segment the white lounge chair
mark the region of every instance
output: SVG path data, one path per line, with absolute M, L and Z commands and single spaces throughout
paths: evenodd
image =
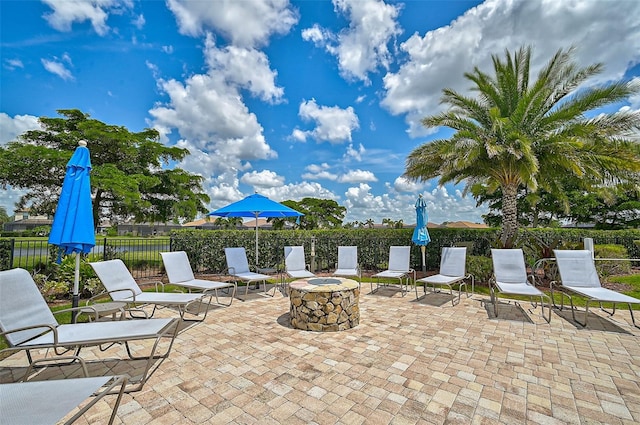
M 373 279 L 371 283 L 371 293 L 377 291 L 380 278 L 388 279 L 389 278 L 398 279 L 400 283 L 400 287 L 402 296 L 405 296 L 409 289 L 410 282 L 415 282 L 415 270 L 410 267 L 410 246 L 391 246 L 389 252 L 389 258 L 387 270 L 381 272 L 373 275 L 376 279 L 376 290 L 373 289 Z M 406 291 L 404 287 L 406 284 Z
M 237 285 L 235 282 L 223 282 L 200 279 L 196 279 L 186 252 L 182 251 L 176 251 L 172 252 L 160 252 L 167 275 L 169 284 L 184 287 L 190 291 L 195 291 L 215 294 L 216 302 L 220 305 L 218 294 L 218 290 L 231 290 L 231 296 L 228 304 L 221 304 L 230 306 L 236 293 Z
M 523 251 L 520 249 L 492 249 L 491 252 L 494 272 L 494 276 L 489 281 L 491 300 L 494 306 L 494 314 L 498 318 L 498 297 L 500 294 L 509 295 L 524 296 L 529 297 L 533 306 L 537 308 L 537 303 L 533 303 L 533 299 L 539 297 L 542 311 L 542 316 L 549 324 L 551 316 L 551 302 L 549 296 L 544 293 L 535 287 L 535 278 L 531 275 L 527 275 Z M 547 318 L 544 315 L 544 299 L 547 299 L 549 313 Z
M 347 277 L 353 277 L 357 278 L 359 289 L 361 285 L 361 270 L 358 261 L 358 255 L 357 246 L 338 246 L 338 258 L 336 270 L 333 272 L 334 276 Z
M 90 263 L 95 272 L 113 301 L 124 301 L 133 307 L 127 310 L 133 318 L 135 313 L 140 312 L 144 318 L 153 317 L 157 307 L 177 307 L 182 320 L 202 321 L 206 318 L 212 299 L 212 294 L 175 293 L 153 292 L 143 292 L 140 288 L 122 260 L 116 259 L 106 261 Z M 142 308 L 149 305 L 153 307 L 150 316 Z M 185 319 L 186 312 L 195 317 L 202 315 L 199 319 Z
M 262 282 L 265 295 L 267 294 L 266 281 L 271 278 L 269 275 L 253 272 L 250 269 L 247 258 L 245 248 L 243 247 L 236 247 L 232 248 L 224 248 L 228 273 L 235 278 L 240 280 L 246 282 L 245 296 L 248 294 L 250 283 L 258 282 Z
M 441 253 L 441 259 L 439 273 L 435 275 L 416 280 L 416 299 L 418 299 L 417 284 L 419 282 L 423 284 L 425 295 L 427 285 L 432 285 L 434 292 L 436 286 L 445 286 L 449 288 L 451 296 L 452 305 L 455 305 L 453 291 L 453 286 L 457 284 L 457 289 L 458 293 L 457 302 L 460 302 L 462 286 L 464 286 L 467 297 L 469 296 L 467 281 L 471 279 L 472 287 L 472 294 L 474 291 L 474 276 L 466 273 L 466 247 L 443 247 Z
M 284 274 L 293 279 L 300 279 L 316 277 L 316 275 L 308 270 L 308 266 L 305 261 L 305 257 L 304 246 L 284 246 L 285 266 Z M 284 286 L 284 279 L 283 284 Z
M 633 325 L 637 327 L 633 313 L 632 304 L 640 304 L 640 300 L 630 296 L 602 287 L 592 256 L 592 250 L 554 250 L 561 281 L 551 281 L 551 290 L 553 295 L 554 286 L 561 291 L 561 310 L 564 306 L 564 295 L 569 298 L 571 305 L 573 320 L 586 327 L 590 302 L 598 302 L 602 311 L 610 315 L 614 314 L 616 310 L 616 304 L 627 304 L 630 312 Z M 578 294 L 586 299 L 586 303 L 583 322 L 577 320 L 572 296 L 568 293 Z M 613 311 L 608 311 L 601 306 L 603 302 L 613 303 Z
M 72 424 L 83 415 L 100 400 L 113 391 L 117 391 L 118 395 L 114 403 L 108 425 L 113 424 L 127 381 L 125 376 L 107 376 L 105 377 L 89 377 L 54 380 L 11 383 L 0 385 L 0 423 L 16 425 L 47 424 L 56 424 L 81 404 L 84 400 L 93 395 L 93 399 L 82 407 L 79 411 L 63 424 Z
M 45 301 L 28 271 L 19 268 L 0 272 L 0 334 L 6 338 L 8 345 L 2 352 L 25 351 L 30 367 L 39 362 L 44 359 L 34 360 L 32 353 L 47 348 L 47 363 L 53 363 L 57 360 L 67 364 L 70 357 L 63 355 L 71 349 L 75 350 L 75 357 L 79 356 L 81 348 L 91 346 L 100 346 L 104 344 L 123 343 L 131 360 L 147 359 L 144 372 L 135 378 L 129 377 L 129 384 L 135 385 L 126 392 L 140 390 L 147 379 L 169 354 L 178 330 L 179 320 L 174 318 L 163 318 L 144 320 L 131 320 L 111 321 L 71 324 L 59 324 Z M 149 355 L 144 357 L 134 356 L 129 343 L 140 340 L 155 340 Z M 160 344 L 165 338 L 170 338 L 165 353 L 157 355 Z M 86 309 L 86 306 L 56 312 L 56 314 L 64 311 Z

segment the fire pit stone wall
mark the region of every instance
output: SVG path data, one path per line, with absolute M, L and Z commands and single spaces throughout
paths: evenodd
M 339 278 L 312 278 L 296 280 L 290 284 L 290 324 L 297 329 L 321 332 L 339 331 L 352 328 L 358 325 L 360 316 L 358 300 L 359 292 L 358 283 L 351 279 Z

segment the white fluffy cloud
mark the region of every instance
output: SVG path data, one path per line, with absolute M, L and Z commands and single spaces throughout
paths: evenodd
M 13 118 L 4 112 L 0 112 L 0 146 L 4 146 L 9 142 L 17 140 L 19 135 L 27 131 L 32 130 L 42 129 L 37 117 L 29 115 L 15 115 Z M 0 206 L 4 207 L 8 215 L 13 215 L 15 204 L 19 199 L 26 192 L 9 188 L 0 191 Z
M 218 0 L 213 3 L 204 1 L 168 0 L 167 5 L 176 17 L 181 33 L 192 36 L 199 36 L 205 33 L 207 27 L 215 28 L 226 36 L 234 46 L 251 47 L 267 44 L 271 34 L 286 34 L 298 20 L 297 12 L 292 8 L 287 0 L 255 0 L 250 2 L 231 0 Z
M 320 143 L 326 141 L 332 144 L 340 144 L 346 142 L 351 142 L 353 131 L 359 129 L 359 120 L 352 107 L 350 106 L 344 109 L 337 106 L 319 106 L 314 99 L 301 102 L 299 109 L 299 115 L 303 120 L 315 122 L 316 126 L 313 130 L 304 131 L 296 128 L 291 136 L 298 141 L 305 141 L 307 137 L 311 137 Z
M 290 184 L 282 186 L 260 190 L 259 193 L 272 199 L 278 201 L 291 200 L 299 200 L 305 197 L 310 197 L 314 198 L 338 200 L 340 198 L 336 194 L 316 182 L 308 182 L 304 181 L 300 183 Z
M 350 187 L 345 194 L 346 200 L 344 204 L 347 209 L 346 221 L 373 219 L 377 223 L 381 223 L 384 218 L 390 218 L 396 220 L 402 219 L 405 224 L 411 224 L 416 222 L 415 209 L 415 203 L 417 199 L 418 193 L 399 193 L 392 190 L 382 195 L 376 195 L 371 192 L 372 188 L 367 183 L 362 183 L 355 187 Z M 423 196 L 427 203 L 427 209 L 429 217 L 429 221 L 437 223 L 457 221 L 466 221 L 477 222 L 479 216 L 486 213 L 486 208 L 476 208 L 474 199 L 468 197 L 463 197 L 461 192 L 457 189 L 452 196 L 445 187 L 438 187 L 428 191 L 422 192 Z
M 249 185 L 259 188 L 267 188 L 278 187 L 283 186 L 285 180 L 283 176 L 281 176 L 276 173 L 272 171 L 266 170 L 260 171 L 262 172 L 253 171 L 245 174 L 240 178 L 240 182 Z
M 339 177 L 338 181 L 342 183 L 351 183 L 370 182 L 374 182 L 378 181 L 375 175 L 371 171 L 367 171 L 358 169 L 356 170 L 351 170 L 344 174 Z
M 303 173 L 301 177 L 308 180 L 319 180 L 324 179 L 332 181 L 336 181 L 338 179 L 338 175 L 330 171 L 329 171 L 331 167 L 326 163 L 320 164 L 311 164 L 304 168 L 307 172 Z
M 45 69 L 49 72 L 60 77 L 65 81 L 74 80 L 74 77 L 71 71 L 67 68 L 67 64 L 72 66 L 72 62 L 69 56 L 66 54 L 61 58 L 54 57 L 52 60 L 44 59 L 40 59 Z
M 629 98 L 630 105 L 630 108 L 636 110 L 640 110 L 640 92 Z M 636 77 L 632 79 L 632 84 L 633 84 L 638 87 L 640 87 L 640 77 Z
M 396 72 L 390 72 L 384 78 L 385 95 L 381 104 L 393 114 L 405 114 L 412 135 L 426 134 L 419 119 L 440 110 L 439 101 L 443 88 L 448 87 L 464 92 L 471 86 L 470 82 L 463 78 L 463 73 L 472 70 L 475 65 L 486 72 L 492 68 L 490 53 L 501 55 L 506 48 L 512 51 L 524 45 L 533 45 L 532 71 L 537 72 L 557 50 L 572 45 L 576 46 L 576 59 L 582 66 L 598 62 L 606 63 L 606 69 L 595 82 L 603 82 L 621 77 L 630 65 L 640 61 L 640 28 L 637 24 L 640 20 L 640 2 L 626 1 L 613 8 L 607 2 L 572 0 L 563 1 L 549 0 L 534 1 L 488 0 L 464 14 L 449 25 L 426 33 L 422 36 L 416 33 L 401 44 L 400 49 L 409 57 Z
M 348 159 L 346 160 L 352 159 L 358 162 L 362 161 L 362 157 L 366 152 L 366 150 L 362 144 L 360 144 L 356 147 L 353 146 L 353 144 L 349 144 L 343 158 Z
M 411 181 L 404 177 L 400 176 L 394 182 L 393 186 L 396 191 L 401 192 L 408 192 L 415 193 L 421 190 L 425 185 L 422 183 Z
M 17 137 L 27 131 L 32 130 L 41 129 L 38 117 L 30 115 L 15 115 L 13 118 L 4 112 L 0 112 L 0 147 L 11 141 L 17 140 Z
M 194 74 L 183 83 L 175 80 L 158 80 L 159 88 L 167 94 L 170 100 L 167 104 L 158 104 L 149 112 L 153 118 L 152 125 L 165 136 L 171 133 L 174 128 L 178 130 L 188 148 L 194 148 L 212 155 L 222 166 L 239 168 L 243 167 L 242 161 L 274 158 L 278 156 L 265 141 L 262 128 L 255 115 L 249 111 L 240 94 L 240 89 L 244 88 L 261 97 L 271 99 L 279 97 L 281 93 L 267 76 L 274 76 L 260 52 L 233 48 L 217 49 L 211 36 L 205 39 L 205 56 L 209 67 L 208 74 Z M 263 74 L 258 81 L 250 82 L 253 76 Z M 246 61 L 242 68 L 242 58 L 253 58 Z
M 133 3 L 129 0 L 67 0 L 63 1 L 55 0 L 43 0 L 53 11 L 45 14 L 44 17 L 51 26 L 59 31 L 70 31 L 74 23 L 81 23 L 85 21 L 90 21 L 95 32 L 101 36 L 106 35 L 109 31 L 109 27 L 106 22 L 110 12 L 115 11 L 119 14 L 121 9 L 130 9 Z
M 23 69 L 25 67 L 24 66 L 23 62 L 19 59 L 5 59 L 3 62 L 3 66 L 7 69 L 11 71 L 15 70 L 19 68 Z
M 334 34 L 316 25 L 303 31 L 302 35 L 304 39 L 312 42 L 318 46 L 323 47 L 331 54 L 337 57 L 341 74 L 348 80 L 354 79 L 362 81 L 366 84 L 370 84 L 369 73 L 374 72 L 380 67 L 387 69 L 392 59 L 387 45 L 392 39 L 400 34 L 401 30 L 396 20 L 400 11 L 400 6 L 394 6 L 378 0 L 333 0 L 335 10 L 347 17 L 350 25 L 338 34 Z

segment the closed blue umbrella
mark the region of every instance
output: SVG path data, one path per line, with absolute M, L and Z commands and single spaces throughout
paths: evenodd
M 66 171 L 48 242 L 59 247 L 64 254 L 76 253 L 76 259 L 72 306 L 77 308 L 79 295 L 79 281 L 80 253 L 89 253 L 95 245 L 94 225 L 89 174 L 91 169 L 90 154 L 85 141 L 80 141 L 66 167 Z M 72 314 L 72 321 L 75 322 L 75 314 Z
M 269 218 L 276 218 L 297 217 L 305 215 L 297 211 L 284 205 L 274 201 L 262 195 L 256 193 L 236 202 L 209 213 L 208 215 L 212 215 L 224 217 L 254 217 L 256 221 L 255 262 L 258 266 L 258 217 Z
M 431 240 L 427 229 L 428 217 L 426 202 L 420 193 L 415 205 L 416 213 L 416 225 L 412 237 L 412 242 L 421 247 L 422 257 L 422 272 L 426 271 L 426 263 L 425 259 L 426 251 L 426 246 Z

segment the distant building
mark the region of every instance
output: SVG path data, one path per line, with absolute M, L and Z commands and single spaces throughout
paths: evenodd
M 51 226 L 53 221 L 51 217 L 44 215 L 31 215 L 29 209 L 22 210 L 17 210 L 13 216 L 13 220 L 3 224 L 3 230 L 10 232 L 18 232 L 32 230 L 38 227 Z
M 439 227 L 456 228 L 467 228 L 472 229 L 488 228 L 490 227 L 483 223 L 476 223 L 465 221 L 455 221 L 457 222 L 452 222 L 444 224 L 443 224 Z
M 178 224 L 152 223 L 143 223 L 125 222 L 117 225 L 117 232 L 118 236 L 130 235 L 133 236 L 162 236 L 169 235 L 174 230 L 182 229 L 182 226 Z

